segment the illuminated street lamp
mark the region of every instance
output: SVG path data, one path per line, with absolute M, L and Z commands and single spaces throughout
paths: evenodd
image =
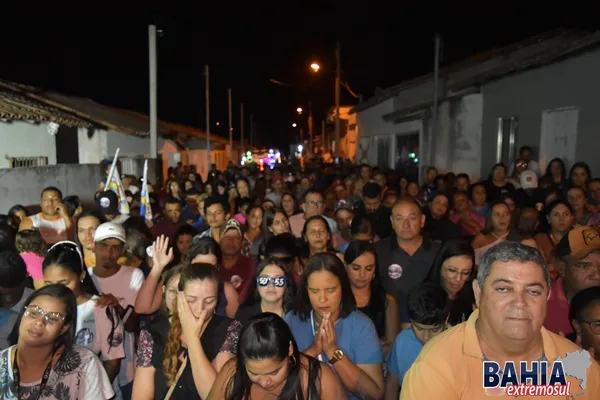
M 320 65 L 318 63 L 314 62 L 310 65 L 311 69 L 315 72 L 318 72 L 320 69 Z
M 303 110 L 301 107 L 298 107 L 296 110 L 298 114 L 302 114 Z
M 294 123 L 293 122 L 292 127 L 296 128 L 294 127 L 297 127 L 297 125 L 298 124 Z

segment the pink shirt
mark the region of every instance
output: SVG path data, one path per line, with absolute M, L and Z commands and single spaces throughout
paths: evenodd
M 36 254 L 31 252 L 26 253 L 22 253 L 20 254 L 26 265 L 27 271 L 33 280 L 42 280 L 43 278 L 42 264 L 45 259 Z
M 562 278 L 559 278 L 552 284 L 550 297 L 547 304 L 547 313 L 544 325 L 545 328 L 554 333 L 558 334 L 562 332 L 564 335 L 568 335 L 573 332 L 573 328 L 569 319 L 569 304 L 564 292 L 563 283 Z

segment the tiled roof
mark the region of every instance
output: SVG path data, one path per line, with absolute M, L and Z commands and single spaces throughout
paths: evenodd
M 0 80 L 0 119 L 13 120 L 44 121 L 52 121 L 62 125 L 104 129 L 130 135 L 143 136 L 149 136 L 150 119 L 148 115 L 137 112 L 104 105 L 87 98 L 61 94 L 56 92 L 16 83 Z M 180 124 L 167 122 L 158 120 L 158 135 L 167 138 L 173 138 L 184 137 L 198 139 L 206 139 L 206 132 L 200 129 Z M 224 145 L 229 143 L 228 138 L 211 133 L 211 141 Z
M 34 93 L 35 89 L 29 86 L 2 81 L 0 81 L 0 119 L 11 120 L 18 120 L 38 122 L 53 122 L 72 127 L 84 127 L 89 128 L 94 125 L 91 121 L 37 99 Z

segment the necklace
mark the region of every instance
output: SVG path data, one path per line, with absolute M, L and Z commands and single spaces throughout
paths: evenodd
M 492 231 L 491 233 L 495 238 L 500 239 L 504 239 L 507 235 L 508 237 L 509 232 L 505 233 L 506 234 L 500 235 L 500 236 L 496 234 L 496 233 Z
M 18 349 L 16 346 L 15 349 L 13 364 L 13 377 L 15 390 L 17 397 L 17 399 L 21 400 L 20 389 L 20 372 L 18 364 Z M 47 385 L 52 368 L 53 359 L 55 353 L 54 349 L 51 355 L 50 360 L 42 376 L 41 382 L 39 386 L 39 391 L 36 400 L 41 397 L 46 386 Z M 31 400 L 34 398 L 29 398 Z

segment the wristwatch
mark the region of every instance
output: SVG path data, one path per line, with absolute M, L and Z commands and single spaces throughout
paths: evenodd
M 333 354 L 333 357 L 328 361 L 330 361 L 330 365 L 333 365 L 344 357 L 344 354 L 342 350 L 340 349 L 336 349 Z

